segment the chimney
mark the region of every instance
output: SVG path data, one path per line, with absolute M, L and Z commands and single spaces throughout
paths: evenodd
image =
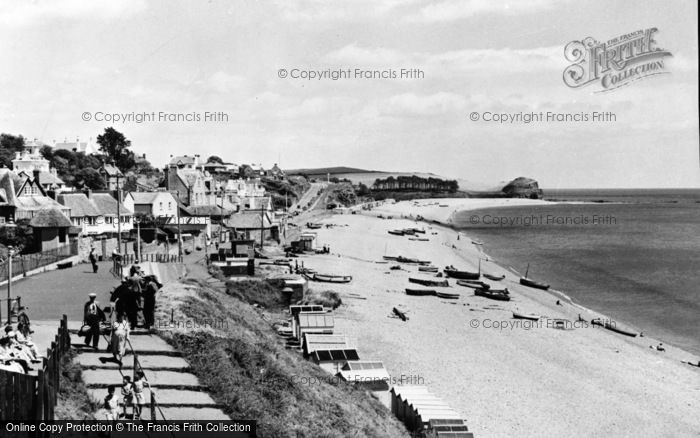
M 40 185 L 41 184 L 40 179 L 40 170 L 36 169 L 34 169 L 33 172 L 33 177 L 36 182 Z

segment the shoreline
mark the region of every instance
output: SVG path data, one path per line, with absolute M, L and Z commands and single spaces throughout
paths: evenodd
M 547 434 L 568 433 L 575 429 L 588 436 L 597 432 L 626 437 L 630 430 L 662 431 L 672 427 L 679 431 L 697 430 L 700 424 L 690 413 L 700 391 L 698 369 L 682 363 L 696 356 L 669 344 L 664 353 L 648 347 L 659 342 L 651 337 L 631 338 L 591 325 L 563 330 L 550 326 L 522 327 L 512 316 L 512 311 L 539 314 L 543 323 L 564 319 L 575 322 L 579 313 L 588 320 L 603 314 L 540 290 L 527 288 L 518 284 L 519 276 L 499 264 L 468 239 L 458 239 L 459 232 L 447 223 L 452 211 L 440 206 L 439 216 L 432 216 L 423 208 L 413 208 L 411 202 L 384 205 L 351 215 L 319 214 L 313 219 L 322 223 L 340 225 L 317 230 L 319 245 L 330 244 L 331 254 L 304 256 L 299 260 L 322 273 L 353 275 L 352 283 L 333 286 L 315 283 L 310 287 L 333 289 L 341 295 L 344 305 L 336 311 L 336 329 L 354 342 L 362 360 L 382 360 L 391 376 L 419 376 L 432 392 L 465 416 L 470 429 L 480 436 L 528 435 L 546 425 Z M 511 292 L 511 302 L 493 301 L 473 295 L 473 291 L 450 282 L 449 292 L 459 292 L 459 299 L 450 301 L 432 297 L 414 297 L 405 294 L 409 276 L 421 275 L 415 266 L 401 264 L 401 270 L 390 270 L 388 263 L 378 263 L 383 255 L 414 257 L 432 261 L 438 267 L 453 264 L 461 269 L 476 270 L 479 257 L 488 256 L 488 261 L 481 261 L 482 272 L 506 276 L 496 287 L 506 286 Z M 416 226 L 416 214 L 422 215 L 430 242 L 410 241 L 404 237 L 388 235 L 387 230 Z M 408 311 L 409 321 L 403 322 L 389 316 L 393 306 Z M 502 328 L 486 327 L 487 323 L 500 323 Z M 600 404 L 609 405 L 609 412 L 595 407 Z M 482 200 L 477 208 L 487 208 Z M 555 305 L 557 298 L 564 306 Z
M 450 201 L 462 207 L 454 209 L 450 208 L 451 212 L 444 222 L 438 219 L 445 219 L 439 215 L 437 219 L 431 219 L 425 216 L 420 219 L 409 217 L 407 219 L 441 227 L 462 235 L 466 237 L 472 241 L 472 237 L 454 226 L 454 216 L 461 212 L 510 207 L 517 207 L 565 204 L 600 204 L 595 202 L 579 201 L 563 201 L 533 200 L 513 198 L 508 199 L 512 202 L 505 202 L 498 198 L 491 199 L 492 203 L 484 202 L 490 199 L 478 198 L 479 205 L 468 206 L 463 198 L 436 198 L 418 200 L 419 205 L 422 200 L 427 204 L 432 204 L 436 201 Z M 586 313 L 590 318 L 600 318 L 604 320 L 617 322 L 625 327 L 634 328 L 641 336 L 665 345 L 670 345 L 688 355 L 693 357 L 696 361 L 700 360 L 700 354 L 685 349 L 665 339 L 656 336 L 646 337 L 640 325 L 632 321 L 613 318 L 606 313 L 605 309 L 597 310 L 577 302 L 564 291 L 551 288 L 539 291 L 550 295 L 555 299 L 567 301 L 569 305 L 580 309 L 582 313 Z M 479 251 L 491 261 L 495 260 L 492 256 L 485 252 L 481 246 L 474 244 L 480 247 Z M 496 260 L 495 264 L 505 271 L 510 271 L 507 267 L 500 264 L 503 263 Z M 417 201 L 400 201 L 391 205 L 395 206 L 402 203 L 413 203 Z M 613 204 L 618 202 L 609 202 Z

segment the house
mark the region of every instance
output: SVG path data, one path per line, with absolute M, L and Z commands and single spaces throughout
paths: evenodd
M 78 136 L 74 142 L 69 142 L 66 137 L 63 142 L 54 142 L 54 145 L 51 147 L 55 150 L 67 150 L 75 152 L 81 152 L 87 155 L 95 154 L 99 153 L 99 146 L 96 142 L 91 136 L 87 142 L 81 142 Z
M 36 252 L 42 252 L 63 247 L 69 245 L 68 231 L 71 226 L 71 222 L 60 210 L 50 208 L 37 211 L 28 224 L 34 229 L 34 243 Z
M 186 155 L 182 156 L 176 156 L 170 155 L 170 161 L 167 168 L 190 169 L 195 170 L 201 168 L 203 163 L 201 162 L 200 155 L 196 155 L 190 156 Z
M 20 175 L 8 169 L 2 168 L 0 171 L 0 223 L 14 223 L 23 219 L 31 219 L 36 215 L 38 211 L 46 209 L 56 209 L 68 216 L 69 209 L 60 204 L 47 195 L 47 191 L 42 186 L 36 178 Z
M 285 172 L 279 167 L 277 163 L 275 163 L 271 169 L 267 172 L 268 176 L 272 178 L 277 180 L 281 179 L 285 177 Z
M 166 184 L 167 190 L 174 194 L 185 206 L 214 205 L 216 196 L 213 179 L 209 173 L 194 169 L 173 167 L 166 168 Z
M 73 226 L 78 227 L 83 235 L 96 235 L 101 234 L 101 225 L 104 221 L 104 217 L 96 206 L 88 197 L 85 193 L 79 192 L 74 193 L 62 193 L 57 196 L 58 202 L 70 209 L 68 216 Z
M 49 161 L 44 158 L 40 151 L 44 144 L 35 139 L 26 143 L 23 151 L 15 153 L 15 159 L 12 160 L 12 169 L 17 175 L 36 179 L 46 191 L 51 190 L 58 192 L 66 190 L 66 185 L 57 175 L 56 170 L 51 168 Z
M 89 196 L 104 219 L 101 229 L 101 233 L 117 233 L 120 228 L 122 233 L 131 231 L 134 227 L 134 212 L 122 202 L 119 206 L 117 200 L 110 193 L 93 193 Z M 118 224 L 118 216 L 122 224 Z
M 111 164 L 104 164 L 98 171 L 101 176 L 105 182 L 109 191 L 115 191 L 119 190 L 120 186 L 119 181 L 120 179 L 124 180 L 124 176 L 118 168 Z
M 153 192 L 130 192 L 124 198 L 123 203 L 129 210 L 133 211 L 135 216 L 151 216 L 155 218 L 162 217 L 173 218 L 177 216 L 178 203 L 174 196 L 169 192 L 165 191 L 157 191 Z
M 250 211 L 245 211 L 233 214 L 223 221 L 224 226 L 228 229 L 240 235 L 245 239 L 250 239 L 259 242 L 262 233 L 263 240 L 270 239 L 279 240 L 279 225 L 272 223 L 269 212 L 264 210 L 260 211 Z
M 75 192 L 77 193 L 65 193 L 59 194 L 57 198 L 59 202 L 70 209 L 69 217 L 74 227 L 78 227 L 83 235 L 95 235 L 117 233 L 121 229 L 122 233 L 130 231 L 133 227 L 133 211 L 127 207 L 122 203 L 119 209 L 119 213 L 121 218 L 121 226 L 117 220 L 117 200 L 108 193 Z

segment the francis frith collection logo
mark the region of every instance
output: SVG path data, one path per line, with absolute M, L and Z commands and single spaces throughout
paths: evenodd
M 650 28 L 621 35 L 602 43 L 589 36 L 579 41 L 573 41 L 567 44 L 564 50 L 567 61 L 573 63 L 564 70 L 563 79 L 565 84 L 572 88 L 579 88 L 588 85 L 597 84 L 602 88 L 596 92 L 610 91 L 627 85 L 633 82 L 650 76 L 668 73 L 665 64 L 665 57 L 672 56 L 670 52 L 659 47 L 654 39 L 658 28 Z

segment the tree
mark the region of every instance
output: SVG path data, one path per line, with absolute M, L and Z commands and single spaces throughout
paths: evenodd
M 124 173 L 134 168 L 135 164 L 135 157 L 133 151 L 129 150 L 131 143 L 124 135 L 113 128 L 113 127 L 106 128 L 103 134 L 97 136 L 97 142 L 100 146 L 100 149 L 117 168 Z
M 244 164 L 239 167 L 239 173 L 241 177 L 246 178 L 251 178 L 256 176 L 254 171 L 251 166 L 247 165 L 248 164 Z
M 92 168 L 87 167 L 80 170 L 75 173 L 74 186 L 79 189 L 87 188 L 91 190 L 103 190 L 106 188 L 106 184 L 104 180 L 98 171 Z
M 15 153 L 23 151 L 25 142 L 23 137 L 21 135 L 17 136 L 3 133 L 4 134 L 0 134 L 0 166 L 11 167 L 11 163 L 15 156 Z
M 214 163 L 223 164 L 223 160 L 218 156 L 214 155 L 209 157 L 208 156 L 207 163 Z

